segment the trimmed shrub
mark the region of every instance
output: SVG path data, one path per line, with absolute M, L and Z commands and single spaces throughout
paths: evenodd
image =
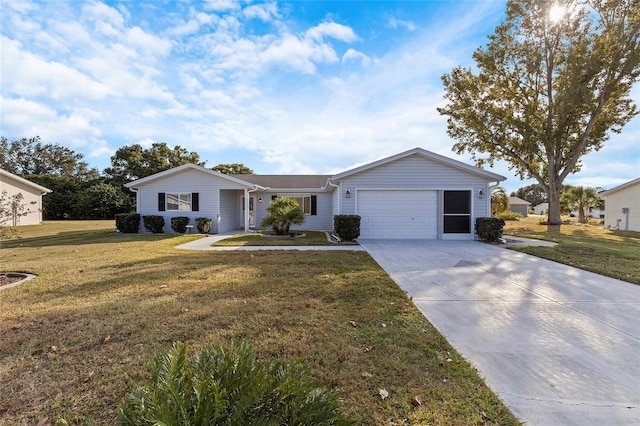
M 195 222 L 198 233 L 205 234 L 209 233 L 211 229 L 212 225 L 212 220 L 209 218 L 204 217 L 200 217 L 195 219 Z
M 520 213 L 516 213 L 508 211 L 509 212 L 504 212 L 496 214 L 495 217 L 500 218 L 504 220 L 509 220 L 518 221 L 522 218 L 525 217 Z
M 164 217 L 159 215 L 148 215 L 146 216 L 142 216 L 144 227 L 149 231 L 153 233 L 163 233 L 163 228 L 165 223 Z
M 342 240 L 346 241 L 350 241 L 354 240 L 360 236 L 360 223 L 361 217 L 358 215 L 334 215 L 334 231 L 337 236 Z
M 246 343 L 234 344 L 228 349 L 212 345 L 204 348 L 192 358 L 188 360 L 186 344 L 175 343 L 168 352 L 157 357 L 153 371 L 151 384 L 139 386 L 125 396 L 118 409 L 117 425 L 163 424 L 168 425 L 347 425 L 354 424 L 340 412 L 336 393 L 318 386 L 311 380 L 309 368 L 300 361 L 284 362 L 273 359 L 260 363 L 256 361 L 254 353 Z
M 475 230 L 478 238 L 484 241 L 493 242 L 497 240 L 502 237 L 503 233 L 503 229 L 505 225 L 505 221 L 501 218 L 493 217 L 480 217 L 476 219 L 476 225 Z
M 188 217 L 182 216 L 178 216 L 180 217 L 175 217 L 171 218 L 171 228 L 176 232 L 181 233 L 185 233 L 186 231 L 186 227 L 189 223 L 190 219 Z
M 120 214 L 116 214 L 115 217 L 116 228 L 122 233 L 139 233 L 140 214 L 136 213 L 122 213 Z

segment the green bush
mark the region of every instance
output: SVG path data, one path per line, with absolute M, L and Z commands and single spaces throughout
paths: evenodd
M 212 225 L 212 220 L 209 218 L 204 217 L 200 217 L 195 219 L 196 227 L 198 231 L 198 233 L 205 234 L 209 233 L 211 229 Z
M 178 216 L 180 217 L 172 217 L 171 220 L 171 228 L 176 232 L 181 233 L 185 233 L 186 231 L 186 227 L 189 223 L 190 219 L 188 217 L 182 216 Z
M 522 218 L 525 217 L 520 213 L 516 213 L 508 211 L 496 214 L 495 217 L 500 218 L 504 220 L 509 220 L 518 221 Z
M 137 213 L 122 213 L 120 214 L 116 214 L 115 217 L 116 228 L 122 233 L 138 233 L 139 231 L 140 215 Z
M 176 343 L 168 352 L 159 356 L 156 360 L 151 384 L 139 386 L 126 395 L 118 408 L 117 425 L 323 425 L 349 425 L 354 424 L 339 411 L 336 393 L 316 386 L 310 378 L 309 368 L 299 361 L 285 363 L 274 359 L 260 363 L 256 362 L 254 353 L 246 343 L 233 345 L 228 349 L 211 345 L 203 349 L 190 360 L 187 356 L 187 348 L 185 344 Z
M 337 236 L 342 240 L 346 241 L 350 241 L 354 240 L 360 236 L 360 223 L 361 217 L 358 215 L 334 215 L 334 231 Z
M 497 240 L 502 237 L 503 233 L 503 229 L 505 225 L 505 220 L 501 218 L 491 217 L 480 217 L 476 219 L 476 233 L 478 236 L 478 238 L 484 241 L 493 242 Z
M 278 235 L 285 235 L 289 233 L 290 226 L 294 224 L 299 225 L 303 223 L 306 218 L 297 201 L 292 198 L 286 197 L 279 197 L 271 201 L 270 206 L 266 209 L 269 214 L 263 218 L 260 224 L 261 228 L 270 228 Z
M 164 217 L 159 215 L 148 215 L 142 217 L 144 226 L 147 230 L 153 233 L 163 233 L 163 228 L 165 224 Z

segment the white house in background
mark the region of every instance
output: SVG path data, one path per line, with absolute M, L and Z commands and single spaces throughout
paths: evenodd
M 246 232 L 259 226 L 260 222 L 267 214 L 266 209 L 273 198 L 285 196 L 297 199 L 306 216 L 305 222 L 294 229 L 319 230 L 332 230 L 334 214 L 361 215 L 361 238 L 462 239 L 474 239 L 475 217 L 490 217 L 490 186 L 505 179 L 505 177 L 420 148 L 416 148 L 334 175 L 226 175 L 192 164 L 187 164 L 128 183 L 126 186 L 137 194 L 137 212 L 143 215 L 163 215 L 166 223 L 165 231 L 170 232 L 170 218 L 177 216 L 213 218 L 213 234 L 242 229 Z
M 640 178 L 638 178 L 598 194 L 600 197 L 605 199 L 606 210 L 605 217 L 605 228 L 635 231 L 640 231 Z
M 549 205 L 549 203 L 545 202 L 546 203 L 541 203 L 533 207 L 533 209 L 536 215 L 544 215 L 548 213 Z
M 509 207 L 511 212 L 515 213 L 519 213 L 526 217 L 528 216 L 529 209 L 531 208 L 531 203 L 518 197 L 509 197 Z
M 1 225 L 12 226 L 41 224 L 42 220 L 42 196 L 51 192 L 51 190 L 2 169 L 0 169 L 0 194 L 6 192 L 7 197 L 12 197 L 18 194 L 22 194 L 23 198 L 21 202 L 24 208 L 25 215 L 10 215 L 6 217 L 0 217 Z

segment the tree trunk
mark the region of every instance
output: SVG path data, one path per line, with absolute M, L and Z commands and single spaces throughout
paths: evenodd
M 550 176 L 549 189 L 549 194 L 548 192 L 549 200 L 548 219 L 547 221 L 548 225 L 561 225 L 560 196 L 560 191 L 559 186 L 555 177 Z
M 587 221 L 584 207 L 580 206 L 578 210 L 578 222 L 581 223 L 587 223 Z

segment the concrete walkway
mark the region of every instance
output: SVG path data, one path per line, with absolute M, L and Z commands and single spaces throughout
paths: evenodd
M 544 426 L 569 425 L 640 425 L 640 286 L 605 277 L 492 245 L 475 242 L 431 241 L 383 241 L 365 240 L 360 242 L 372 256 L 412 298 L 417 307 L 462 355 L 475 365 L 490 387 L 526 425 Z
M 223 234 L 209 235 L 203 238 L 196 240 L 177 246 L 176 249 L 187 250 L 220 251 L 250 251 L 273 250 L 287 250 L 310 251 L 334 251 L 338 250 L 347 251 L 365 251 L 360 245 L 340 245 L 322 246 L 318 245 L 314 246 L 221 246 L 213 247 L 212 244 L 216 242 L 237 234 L 237 232 Z

